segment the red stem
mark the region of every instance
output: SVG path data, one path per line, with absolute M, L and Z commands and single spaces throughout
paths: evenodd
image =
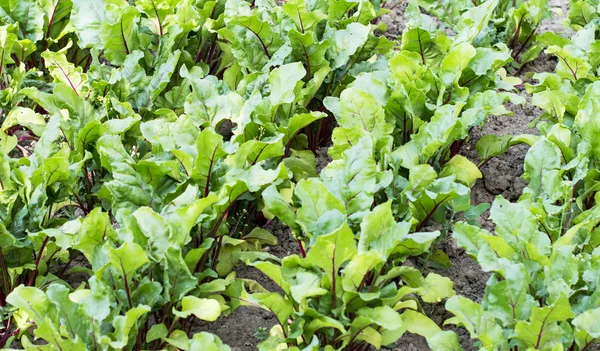
M 0 307 L 5 307 L 6 305 L 6 297 L 3 291 L 0 288 Z M 1 344 L 0 346 L 2 346 Z
M 518 37 L 520 34 L 520 29 L 524 16 L 522 16 L 519 20 L 516 27 L 515 32 L 512 43 L 511 44 L 511 49 L 515 50 L 514 49 L 518 39 Z
M 130 54 L 129 48 L 124 35 L 122 19 L 120 22 L 121 36 L 123 40 L 124 45 L 127 56 L 128 55 Z
M 39 264 L 40 263 L 43 252 L 49 240 L 49 236 L 47 236 L 44 240 L 41 246 L 38 254 L 36 258 L 35 266 L 35 270 L 32 272 L 28 283 L 27 286 L 32 286 L 34 285 L 36 276 L 37 276 Z
M 206 185 L 205 186 L 204 197 L 207 197 L 209 193 L 210 189 L 210 184 L 212 169 L 216 151 L 218 147 L 219 146 L 216 146 L 212 154 L 208 170 L 207 175 Z
M 131 295 L 129 287 L 127 275 L 123 269 L 123 273 L 124 283 L 128 300 L 128 303 L 131 310 L 133 307 L 132 298 L 131 300 Z
M 297 242 L 299 249 L 303 258 L 306 258 L 306 253 L 301 240 L 299 239 L 298 238 Z
M 512 58 L 516 60 L 519 55 L 527 45 L 530 41 L 537 30 L 539 23 L 538 23 L 527 38 L 526 40 L 520 48 Z
M 220 237 L 219 238 L 217 248 L 216 248 L 212 259 L 211 268 L 213 270 L 215 270 L 217 261 L 222 247 L 223 236 L 222 236 Z
M 158 21 L 159 26 L 159 30 L 160 36 L 163 36 L 163 30 L 161 22 L 161 20 L 157 11 L 154 1 L 152 1 L 152 5 L 156 16 Z
M 49 38 L 50 36 L 50 32 L 53 24 L 53 20 L 56 12 L 56 9 L 58 5 L 60 2 L 60 0 L 57 0 L 57 1 L 53 9 L 52 15 L 51 16 L 49 20 L 48 29 L 47 28 L 46 38 Z

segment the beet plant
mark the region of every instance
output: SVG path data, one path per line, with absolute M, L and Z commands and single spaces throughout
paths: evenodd
M 521 0 L 487 0 L 483 1 L 473 0 L 465 0 L 455 1 L 451 0 L 439 1 L 420 0 L 412 3 L 408 11 L 416 17 L 420 7 L 442 22 L 445 29 L 450 32 L 459 33 L 462 27 L 471 25 L 464 21 L 463 15 L 465 11 L 479 7 L 486 7 L 490 16 L 483 25 L 485 29 L 477 37 L 474 44 L 481 47 L 505 46 L 509 49 L 511 57 L 515 60 L 510 64 L 514 69 L 515 75 L 518 75 L 527 63 L 532 62 L 541 52 L 545 47 L 544 41 L 539 39 L 542 34 L 540 28 L 542 21 L 552 18 L 552 12 L 560 13 L 560 9 L 550 7 L 548 0 L 525 1 Z

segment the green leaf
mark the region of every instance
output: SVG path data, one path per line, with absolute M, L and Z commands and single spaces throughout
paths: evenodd
M 146 253 L 140 245 L 130 242 L 126 242 L 117 249 L 111 248 L 108 253 L 108 258 L 112 266 L 126 279 L 131 279 L 136 271 L 145 264 L 149 262 L 149 260 Z
M 270 262 L 266 261 L 260 261 L 256 262 L 249 262 L 249 265 L 253 266 L 257 268 L 267 276 L 276 284 L 288 295 L 290 294 L 289 285 L 285 280 L 283 276 L 282 269 L 280 265 Z
M 525 321 L 520 321 L 516 323 L 515 328 L 516 336 L 521 342 L 533 345 L 538 349 L 543 349 L 560 341 L 560 338 L 564 331 L 559 327 L 557 322 L 561 322 L 574 317 L 568 300 L 566 296 L 562 295 L 555 303 L 549 306 L 539 307 L 534 307 L 529 322 Z
M 342 280 L 344 290 L 349 291 L 357 291 L 365 277 L 372 269 L 383 262 L 377 252 L 371 250 L 364 253 L 360 253 L 354 256 L 350 262 L 346 267 Z
M 345 151 L 342 160 L 338 160 L 331 163 L 321 173 L 321 177 L 325 185 L 334 195 L 345 203 L 345 212 L 352 221 L 359 221 L 370 208 L 372 203 L 376 185 L 376 166 L 373 154 L 373 140 L 369 137 L 364 137 L 357 142 L 353 147 Z
M 444 105 L 436 110 L 430 122 L 423 125 L 412 138 L 412 140 L 398 148 L 391 154 L 392 159 L 394 163 L 406 168 L 411 168 L 421 163 L 425 163 L 440 147 L 446 143 L 458 121 L 457 116 L 460 111 L 459 106 Z
M 34 43 L 44 38 L 44 12 L 37 0 L 24 0 L 22 1 L 17 1 L 15 6 L 11 9 L 10 14 L 9 14 L 13 21 L 18 22 L 20 26 L 18 26 L 20 37 L 24 39 L 28 39 L 34 42 Z
M 426 339 L 431 350 L 463 351 L 463 349 L 460 344 L 458 338 L 457 334 L 451 331 L 441 331 Z
M 586 311 L 574 318 L 571 323 L 575 328 L 575 341 L 581 350 L 582 349 L 588 346 L 588 343 L 593 343 L 593 340 L 600 337 L 600 327 L 596 321 L 598 321 L 600 317 L 600 307 L 595 309 Z
M 42 57 L 44 58 L 45 64 L 54 80 L 59 81 L 68 86 L 78 95 L 85 93 L 87 89 L 87 77 L 82 68 L 81 67 L 77 67 L 72 63 L 68 61 L 65 52 L 52 52 L 48 50 L 42 53 Z
M 42 0 L 41 5 L 45 12 L 45 16 L 48 20 L 45 26 L 46 32 L 49 37 L 56 38 L 61 36 L 61 34 L 69 25 L 71 18 L 66 18 L 70 15 L 73 5 L 72 0 Z
M 106 16 L 100 25 L 99 32 L 99 37 L 105 52 L 106 57 L 112 64 L 120 65 L 124 62 L 127 56 L 137 48 L 135 36 L 139 14 L 138 10 L 134 7 L 128 5 L 122 6 L 114 4 L 108 4 L 106 7 Z
M 217 336 L 206 332 L 202 332 L 200 333 L 194 334 L 190 343 L 189 349 L 192 350 L 220 351 L 231 351 L 231 348 L 223 343 Z
M 139 207 L 148 205 L 152 203 L 152 187 L 143 181 L 141 176 L 133 167 L 134 163 L 133 159 L 124 149 L 122 142 L 118 136 L 110 135 L 103 135 L 96 143 L 102 166 L 108 170 L 112 175 L 112 180 L 103 184 L 103 188 L 99 192 L 99 198 L 108 198 L 111 202 L 112 208 L 116 215 L 117 220 L 120 220 L 121 212 L 127 210 L 132 212 Z
M 372 95 L 357 88 L 350 88 L 344 90 L 340 96 L 340 114 L 337 119 L 340 126 L 347 128 L 360 127 L 372 134 L 377 139 L 381 138 L 386 135 L 391 133 L 393 127 L 386 122 L 383 108 L 380 104 Z
M 181 330 L 173 330 L 175 331 L 171 332 L 168 338 L 165 338 L 165 341 L 170 345 L 177 348 L 178 349 L 185 350 L 189 350 L 189 340 L 187 334 Z
M 451 85 L 460 78 L 462 71 L 466 68 L 470 61 L 476 54 L 476 50 L 472 45 L 467 42 L 460 42 L 455 46 L 454 46 L 441 62 L 441 78 L 445 85 Z M 495 1 L 490 1 L 486 3 L 492 3 Z
M 317 296 L 321 296 L 327 294 L 329 291 L 320 286 L 321 276 L 303 268 L 297 267 L 299 268 L 291 269 L 288 273 L 284 273 L 287 277 L 294 277 L 286 279 L 290 285 L 290 290 L 292 298 L 299 304 L 304 304 L 306 299 Z M 285 266 L 285 260 L 284 262 L 284 268 Z
M 317 238 L 316 242 L 310 249 L 306 257 L 306 261 L 319 267 L 326 272 L 326 276 L 332 278 L 337 275 L 340 268 L 353 257 L 356 255 L 357 251 L 353 233 L 347 225 L 343 225 L 337 230 L 330 234 L 322 235 Z M 336 283 L 332 281 L 332 285 Z
M 528 242 L 534 242 L 539 245 L 540 250 L 548 248 L 550 244 L 546 234 L 541 233 L 537 230 L 538 226 L 538 222 L 536 218 L 529 210 L 519 203 L 513 204 L 509 202 L 501 197 L 497 197 L 492 206 L 490 213 L 490 217 L 496 224 L 496 234 L 503 239 L 514 248 L 519 247 L 518 240 L 524 240 Z
M 198 280 L 192 273 L 186 264 L 186 261 L 184 260 L 180 251 L 174 248 L 170 248 L 166 252 L 165 277 L 164 275 L 163 292 L 164 296 L 171 300 L 172 302 L 179 301 L 185 295 L 198 286 Z
M 488 74 L 494 74 L 497 70 L 505 65 L 512 60 L 512 59 L 508 51 L 502 51 L 496 50 L 492 48 L 476 48 L 477 51 L 475 55 L 469 63 L 467 67 L 471 69 L 476 75 L 481 76 Z
M 85 348 L 85 344 L 80 340 L 67 339 L 63 339 L 55 326 L 54 326 L 49 318 L 45 318 L 43 322 L 38 325 L 35 331 L 35 337 L 41 339 L 50 340 L 49 345 L 59 349 L 78 349 Z
M 290 42 L 292 50 L 291 55 L 294 61 L 301 62 L 306 66 L 308 76 L 310 79 L 314 75 L 315 78 L 319 76 L 318 71 L 329 71 L 329 62 L 326 58 L 325 55 L 330 45 L 330 41 L 324 40 L 319 42 L 315 38 L 314 33 L 309 31 L 302 32 L 292 28 L 289 33 Z M 290 1 L 283 6 L 284 10 L 289 7 Z M 298 3 L 301 1 L 293 1 Z M 295 17 L 299 17 L 296 13 Z M 305 6 L 303 4 L 298 6 Z M 295 12 L 295 10 L 290 10 Z
M 282 139 L 283 144 L 287 146 L 292 140 L 301 130 L 317 120 L 326 117 L 325 113 L 319 112 L 312 112 L 310 113 L 296 114 L 289 119 L 287 126 L 282 126 L 278 129 L 280 133 L 284 134 L 283 141 Z
M 169 240 L 172 235 L 171 229 L 165 219 L 148 207 L 141 207 L 132 214 L 133 217 L 137 223 L 137 226 L 141 232 L 141 234 L 147 238 L 147 242 L 150 250 L 149 251 L 157 260 L 163 257 L 170 245 Z
M 191 202 L 187 203 L 186 192 L 174 200 L 173 206 L 165 206 L 162 211 L 161 215 L 166 216 L 166 220 L 172 229 L 172 235 L 169 242 L 176 247 L 181 247 L 186 244 L 192 239 L 190 233 L 201 217 L 203 212 L 218 200 L 217 194 L 210 194 L 203 198 L 195 200 L 189 199 Z M 189 187 L 189 194 L 196 197 L 197 188 Z
M 231 118 L 240 114 L 244 102 L 241 96 L 234 91 L 230 91 L 225 82 L 219 81 L 213 76 L 209 76 L 201 79 L 194 76 L 195 70 L 191 70 L 191 74 L 186 74 L 182 77 L 189 79 L 191 82 L 193 92 L 187 96 L 184 106 L 185 113 L 190 116 L 196 125 L 209 126 L 215 129 L 223 120 Z
M 94 320 L 101 322 L 107 318 L 111 312 L 109 295 L 110 291 L 107 285 L 101 280 L 99 280 L 94 276 L 87 280 L 90 286 L 90 290 L 78 290 L 81 292 L 81 296 L 75 296 L 78 294 L 76 293 L 71 294 L 70 297 L 79 303 L 88 316 L 94 318 Z M 78 298 L 82 298 L 79 301 Z
M 394 219 L 391 208 L 391 202 L 389 201 L 375 207 L 369 214 L 364 217 L 361 223 L 361 233 L 358 245 L 358 253 L 364 253 L 372 249 L 381 256 L 382 261 L 386 260 L 399 243 L 405 238 L 408 233 L 410 228 L 410 224 L 405 222 L 397 223 Z
M 439 302 L 443 299 L 454 295 L 453 282 L 449 278 L 440 276 L 440 275 L 433 273 L 429 273 L 425 279 L 425 284 L 422 288 L 421 294 L 421 298 L 426 302 L 432 303 Z
M 500 1 L 495 0 L 482 2 L 480 6 L 473 7 L 464 12 L 456 22 L 457 26 L 456 27 L 458 33 L 455 39 L 456 42 L 471 41 L 476 38 L 479 34 L 488 24 L 494 14 L 494 10 Z
M 2 52 L 0 56 L 0 62 L 2 62 L 0 66 L 4 66 L 10 62 L 10 54 L 12 51 L 13 46 L 18 40 L 17 34 L 13 33 L 11 29 L 15 27 L 7 25 L 3 25 L 5 26 L 0 26 L 0 47 L 2 48 Z
M 456 316 L 445 321 L 444 324 L 454 324 L 458 326 L 463 326 L 470 333 L 471 337 L 475 337 L 479 339 L 484 347 L 492 348 L 508 348 L 508 344 L 502 332 L 502 328 L 498 325 L 492 315 L 486 312 L 482 306 L 462 296 L 453 296 L 446 301 L 445 308 Z
M 364 317 L 369 319 L 371 323 L 382 327 L 386 329 L 393 330 L 399 329 L 405 326 L 402 319 L 401 315 L 392 308 L 388 306 L 379 306 L 381 307 L 369 308 L 364 308 L 357 311 L 357 315 Z
M 295 193 L 303 205 L 297 210 L 297 222 L 304 231 L 315 236 L 322 234 L 328 234 L 339 227 L 341 223 L 345 222 L 345 215 L 346 209 L 344 203 L 330 193 L 323 183 L 315 179 L 307 179 L 299 182 L 296 188 Z
M 302 179 L 306 179 L 312 177 L 316 177 L 316 162 L 315 155 L 311 151 L 307 150 L 299 151 L 291 150 L 291 156 L 284 159 L 284 163 L 287 169 L 289 169 L 294 175 L 294 180 L 298 181 Z
M 210 321 L 215 321 L 219 316 L 221 312 L 221 308 L 219 303 L 217 300 L 211 299 L 200 298 L 193 296 L 184 296 L 181 301 L 181 311 L 173 310 L 173 313 L 177 316 L 182 318 L 186 318 L 192 314 L 196 317 L 203 320 Z
M 50 307 L 50 302 L 42 290 L 32 287 L 27 287 L 23 285 L 19 285 L 6 297 L 6 301 L 14 307 L 22 309 L 38 323 L 41 323 L 44 319 Z
M 436 335 L 441 331 L 440 327 L 436 325 L 433 321 L 423 314 L 412 310 L 406 310 L 401 315 L 403 323 L 406 325 L 407 331 L 416 334 L 420 335 L 424 337 L 428 340 Z
M 540 140 L 531 147 L 525 158 L 525 169 L 524 178 L 529 181 L 528 188 L 534 196 L 540 196 L 542 189 L 542 179 L 546 173 L 554 169 L 558 169 L 561 164 L 561 153 L 559 148 L 551 142 L 547 140 Z
M 268 80 L 271 87 L 271 93 L 269 97 L 270 104 L 274 107 L 286 103 L 293 103 L 297 94 L 297 91 L 302 85 L 301 79 L 306 75 L 306 71 L 300 62 L 296 62 L 280 66 L 280 67 L 272 70 L 269 75 Z
M 70 289 L 62 285 L 56 284 L 51 284 L 48 288 L 46 292 L 47 297 L 57 310 L 57 314 L 59 318 L 65 320 L 69 331 L 87 341 L 92 341 L 90 337 L 89 332 L 92 327 L 92 323 L 87 318 L 86 314 L 81 310 L 79 305 L 70 299 Z M 78 323 L 74 323 L 77 319 Z
M 358 23 L 350 23 L 345 29 L 334 31 L 329 39 L 331 43 L 331 45 L 327 53 L 327 56 L 332 63 L 330 68 L 336 69 L 346 64 L 351 56 L 366 42 L 370 29 L 369 27 Z
M 89 213 L 83 220 L 77 236 L 77 240 L 73 246 L 76 249 L 83 253 L 88 261 L 94 264 L 96 255 L 102 255 L 103 253 L 99 250 L 103 242 L 107 238 L 115 238 L 116 234 L 111 224 L 110 219 L 107 213 L 102 212 L 100 208 L 96 208 Z
M 480 160 L 484 161 L 505 153 L 509 148 L 513 137 L 511 135 L 499 136 L 493 134 L 489 134 L 481 137 L 478 141 L 476 145 L 476 150 L 479 156 Z
M 154 74 L 138 93 L 133 98 L 135 101 L 134 107 L 139 108 L 145 107 L 146 108 L 151 108 L 156 100 L 171 81 L 171 78 L 178 64 L 180 56 L 180 51 L 178 49 L 170 55 L 168 60 L 160 65 L 156 70 Z
M 219 30 L 219 36 L 231 42 L 232 46 L 231 50 L 234 57 L 240 65 L 254 71 L 261 71 L 274 54 L 277 49 L 281 47 L 282 43 L 282 39 L 277 33 L 273 31 L 274 27 L 269 23 L 260 19 L 254 15 L 249 16 L 245 14 L 235 15 L 234 10 L 231 14 L 232 18 L 227 23 L 226 27 Z
M 71 15 L 71 24 L 75 27 L 75 32 L 79 38 L 78 45 L 83 48 L 88 48 L 100 44 L 101 40 L 100 38 L 101 24 L 105 21 L 106 13 L 106 5 L 105 0 L 73 0 L 73 9 Z
M 452 159 L 445 164 L 442 170 L 439 175 L 441 177 L 445 177 L 451 175 L 455 175 L 457 180 L 470 188 L 474 184 L 477 179 L 481 179 L 482 175 L 476 165 L 469 160 L 463 156 L 459 155 L 455 155 Z
M 264 200 L 266 205 L 266 209 L 271 213 L 276 216 L 285 224 L 289 227 L 296 233 L 300 233 L 300 228 L 296 221 L 296 214 L 289 203 L 285 199 L 273 184 L 265 189 L 262 193 L 263 200 Z
M 113 326 L 115 331 L 113 341 L 110 342 L 110 346 L 114 348 L 124 348 L 128 344 L 129 338 L 131 333 L 137 333 L 137 323 L 143 315 L 147 313 L 151 310 L 149 306 L 141 305 L 131 309 L 126 312 L 125 316 L 120 315 L 114 318 L 113 322 Z
M 293 19 L 297 27 L 301 29 L 303 33 L 304 32 L 310 29 L 319 21 L 326 17 L 324 13 L 319 10 L 314 11 L 310 11 L 310 9 L 307 9 L 307 5 L 304 1 L 296 0 L 292 0 L 285 3 L 282 7 L 282 11 L 291 18 Z
M 260 303 L 261 308 L 269 311 L 275 315 L 279 322 L 283 325 L 287 322 L 289 318 L 294 311 L 294 308 L 291 301 L 285 298 L 281 295 L 277 293 L 258 293 L 248 296 L 249 301 L 254 302 Z M 257 265 L 257 267 L 263 270 L 264 266 Z
M 147 335 L 146 336 L 146 341 L 147 343 L 151 342 L 155 340 L 162 339 L 168 336 L 168 330 L 164 323 L 160 323 L 162 324 L 156 324 L 151 327 L 148 331 Z
M 6 118 L 2 124 L 2 131 L 6 132 L 9 128 L 18 125 L 25 127 L 31 130 L 36 136 L 41 136 L 45 128 L 46 122 L 42 115 L 39 114 L 28 108 L 16 107 L 9 112 Z

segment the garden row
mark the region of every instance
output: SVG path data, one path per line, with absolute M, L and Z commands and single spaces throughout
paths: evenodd
M 599 186 L 600 123 L 598 119 L 600 46 L 596 25 L 598 3 L 582 0 L 571 3 L 567 24 L 578 32 L 570 39 L 536 30 L 552 14 L 546 1 L 410 1 L 406 10 L 407 28 L 397 41 L 386 39 L 380 17 L 396 4 L 341 0 L 289 1 L 282 5 L 270 1 L 216 0 L 20 0 L 0 3 L 0 347 L 33 350 L 230 350 L 217 336 L 202 331 L 198 320 L 212 322 L 244 305 L 265 309 L 279 322 L 256 348 L 260 350 L 364 350 L 392 345 L 406 332 L 422 335 L 432 350 L 462 350 L 455 333 L 434 323 L 423 311 L 422 304 L 442 302 L 454 316 L 445 323 L 465 327 L 483 350 L 586 350 L 600 337 L 600 292 L 596 292 L 600 270 L 600 210 L 595 202 Z M 532 104 L 545 111 L 536 123 L 541 135 L 486 136 L 477 143 L 478 165 L 458 153 L 471 130 L 492 116 L 509 115 L 504 103 L 524 104 L 527 100 L 515 93 L 521 81 L 513 77 L 544 50 L 559 59 L 556 71 L 535 74 L 536 84 L 526 85 Z M 482 175 L 478 168 L 519 142 L 530 145 L 524 166 L 528 186 L 515 204 L 498 197 L 490 209 L 495 233 L 478 228 L 476 220 L 489 206 L 470 206 L 470 188 Z M 451 280 L 427 269 L 433 261 L 445 261 L 445 254 L 435 247 L 450 234 L 491 276 L 480 304 L 456 295 Z M 278 245 L 277 238 L 264 227 L 275 220 L 290 228 L 300 254 L 279 258 L 264 247 Z M 279 287 L 275 292 L 235 274 L 240 264 L 258 268 Z M 318 173 L 314 153 L 324 146 L 333 160 Z

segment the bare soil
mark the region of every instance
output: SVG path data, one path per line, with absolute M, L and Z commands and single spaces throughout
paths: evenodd
M 231 347 L 232 351 L 247 351 L 256 350 L 256 346 L 260 341 L 255 334 L 259 328 L 264 328 L 268 331 L 273 326 L 278 323 L 276 317 L 269 312 L 256 307 L 248 306 L 242 306 L 228 316 L 221 316 L 214 323 L 198 322 L 195 326 L 194 331 L 207 331 L 215 334 L 221 338 L 225 343 Z M 277 220 L 273 220 L 264 227 L 277 237 L 278 241 L 278 245 L 263 249 L 280 258 L 300 253 L 296 240 L 293 237 L 290 229 Z M 237 277 L 256 281 L 267 290 L 275 292 L 282 292 L 279 287 L 258 269 L 244 264 L 239 264 L 235 269 Z

